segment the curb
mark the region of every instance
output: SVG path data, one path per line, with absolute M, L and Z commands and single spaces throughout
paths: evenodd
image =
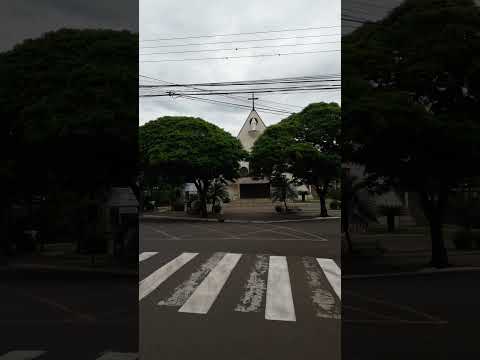
M 388 251 L 383 254 L 384 257 L 401 257 L 405 256 L 409 257 L 414 256 L 420 256 L 424 257 L 427 256 L 431 256 L 431 250 L 427 249 L 428 250 L 424 250 L 396 251 Z M 452 249 L 447 249 L 448 253 L 448 256 L 473 256 L 480 255 L 480 251 L 456 251 Z
M 121 270 L 97 269 L 86 267 L 77 267 L 57 266 L 51 265 L 29 264 L 13 264 L 11 265 L 7 265 L 3 267 L 0 267 L 0 273 L 11 272 L 21 272 L 23 271 L 39 273 L 41 272 L 43 273 L 70 274 L 74 273 L 79 274 L 102 275 L 124 277 L 133 277 L 138 278 L 138 272 L 131 270 Z
M 451 267 L 453 268 L 437 269 L 426 268 L 422 270 L 411 272 L 382 273 L 372 274 L 341 275 L 342 280 L 364 279 L 384 278 L 395 277 L 403 277 L 423 275 L 433 275 L 441 273 L 469 272 L 470 271 L 480 271 L 480 267 Z
M 340 217 L 332 217 L 334 216 L 326 218 L 318 217 L 302 219 L 293 219 L 271 220 L 244 220 L 226 219 L 222 222 L 227 223 L 255 223 L 259 224 L 278 223 L 299 222 L 314 221 L 318 221 L 337 220 L 342 218 Z M 221 222 L 217 219 L 211 218 L 189 218 L 169 216 L 151 216 L 145 215 L 140 218 L 140 222 L 150 222 L 148 221 L 156 222 L 160 222 L 164 220 L 170 220 L 188 222 Z

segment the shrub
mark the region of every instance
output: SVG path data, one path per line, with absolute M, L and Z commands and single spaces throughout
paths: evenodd
M 148 201 L 144 203 L 144 210 L 147 211 L 151 211 L 155 209 L 153 208 L 155 208 L 153 203 L 149 201 Z
M 330 205 L 330 209 L 334 210 L 338 210 L 340 206 L 340 203 L 337 201 L 335 200 L 331 202 Z
M 336 190 L 331 190 L 328 192 L 326 197 L 335 200 L 340 201 L 342 196 L 340 188 Z
M 472 249 L 473 245 L 473 237 L 471 232 L 465 230 L 461 230 L 456 233 L 454 238 L 453 241 L 455 245 L 456 249 L 463 250 L 468 250 Z
M 216 204 L 213 208 L 213 212 L 216 214 L 220 213 L 220 212 L 222 208 L 221 206 L 217 204 L 217 206 Z
M 283 212 L 283 206 L 280 205 L 276 205 L 275 208 L 276 212 L 279 213 Z
M 185 205 L 183 201 L 179 200 L 177 200 L 173 205 L 173 210 L 176 211 L 184 211 Z
M 192 214 L 196 214 L 200 213 L 200 209 L 201 205 L 199 200 L 195 200 L 191 202 L 190 213 Z

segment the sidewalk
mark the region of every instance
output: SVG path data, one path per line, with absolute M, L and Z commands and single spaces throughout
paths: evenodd
M 0 266 L 0 272 L 19 272 L 26 271 L 64 273 L 75 273 L 87 275 L 105 275 L 134 277 L 138 277 L 137 263 L 122 263 L 107 254 L 101 254 L 91 255 L 79 254 L 74 251 L 72 244 L 46 244 L 43 252 L 39 252 L 15 255 L 7 258 L 4 258 Z
M 371 276 L 413 274 L 440 273 L 453 271 L 474 270 L 480 270 L 480 249 L 462 250 L 457 250 L 452 241 L 454 230 L 448 228 L 444 235 L 450 266 L 445 269 L 434 269 L 429 264 L 431 257 L 431 245 L 428 230 L 417 227 L 408 232 L 386 233 L 380 233 L 376 230 L 374 233 L 352 234 L 352 241 L 355 253 L 347 256 L 342 256 L 342 272 L 346 278 L 351 277 Z
M 141 221 L 169 220 L 190 221 L 199 221 L 218 222 L 221 218 L 224 222 L 243 223 L 260 223 L 289 222 L 315 220 L 340 219 L 340 210 L 329 210 L 329 218 L 323 218 L 319 217 L 319 211 L 303 211 L 296 213 L 291 213 L 287 214 L 274 212 L 270 209 L 266 210 L 261 208 L 260 209 L 250 208 L 236 208 L 234 209 L 230 209 L 220 216 L 218 215 L 209 214 L 208 218 L 202 218 L 198 215 L 190 215 L 184 212 L 164 211 L 166 210 L 145 213 L 141 215 Z

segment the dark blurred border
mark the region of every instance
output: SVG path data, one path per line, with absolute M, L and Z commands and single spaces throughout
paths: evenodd
M 138 352 L 138 105 L 138 1 L 122 0 L 93 1 L 49 0 L 34 1 L 21 0 L 0 3 L 0 119 L 0 195 L 2 199 L 0 209 L 0 271 L 2 294 L 6 294 L 0 310 L 2 321 L 10 330 L 0 340 L 0 357 L 10 351 L 44 350 L 47 358 L 94 358 L 108 351 L 130 354 Z

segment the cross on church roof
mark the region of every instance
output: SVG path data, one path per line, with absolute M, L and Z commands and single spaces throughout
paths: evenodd
M 248 100 L 252 100 L 252 110 L 255 110 L 255 100 L 258 100 L 258 97 L 256 97 L 255 98 L 254 93 L 252 93 L 252 97 L 250 98 L 248 98 Z

